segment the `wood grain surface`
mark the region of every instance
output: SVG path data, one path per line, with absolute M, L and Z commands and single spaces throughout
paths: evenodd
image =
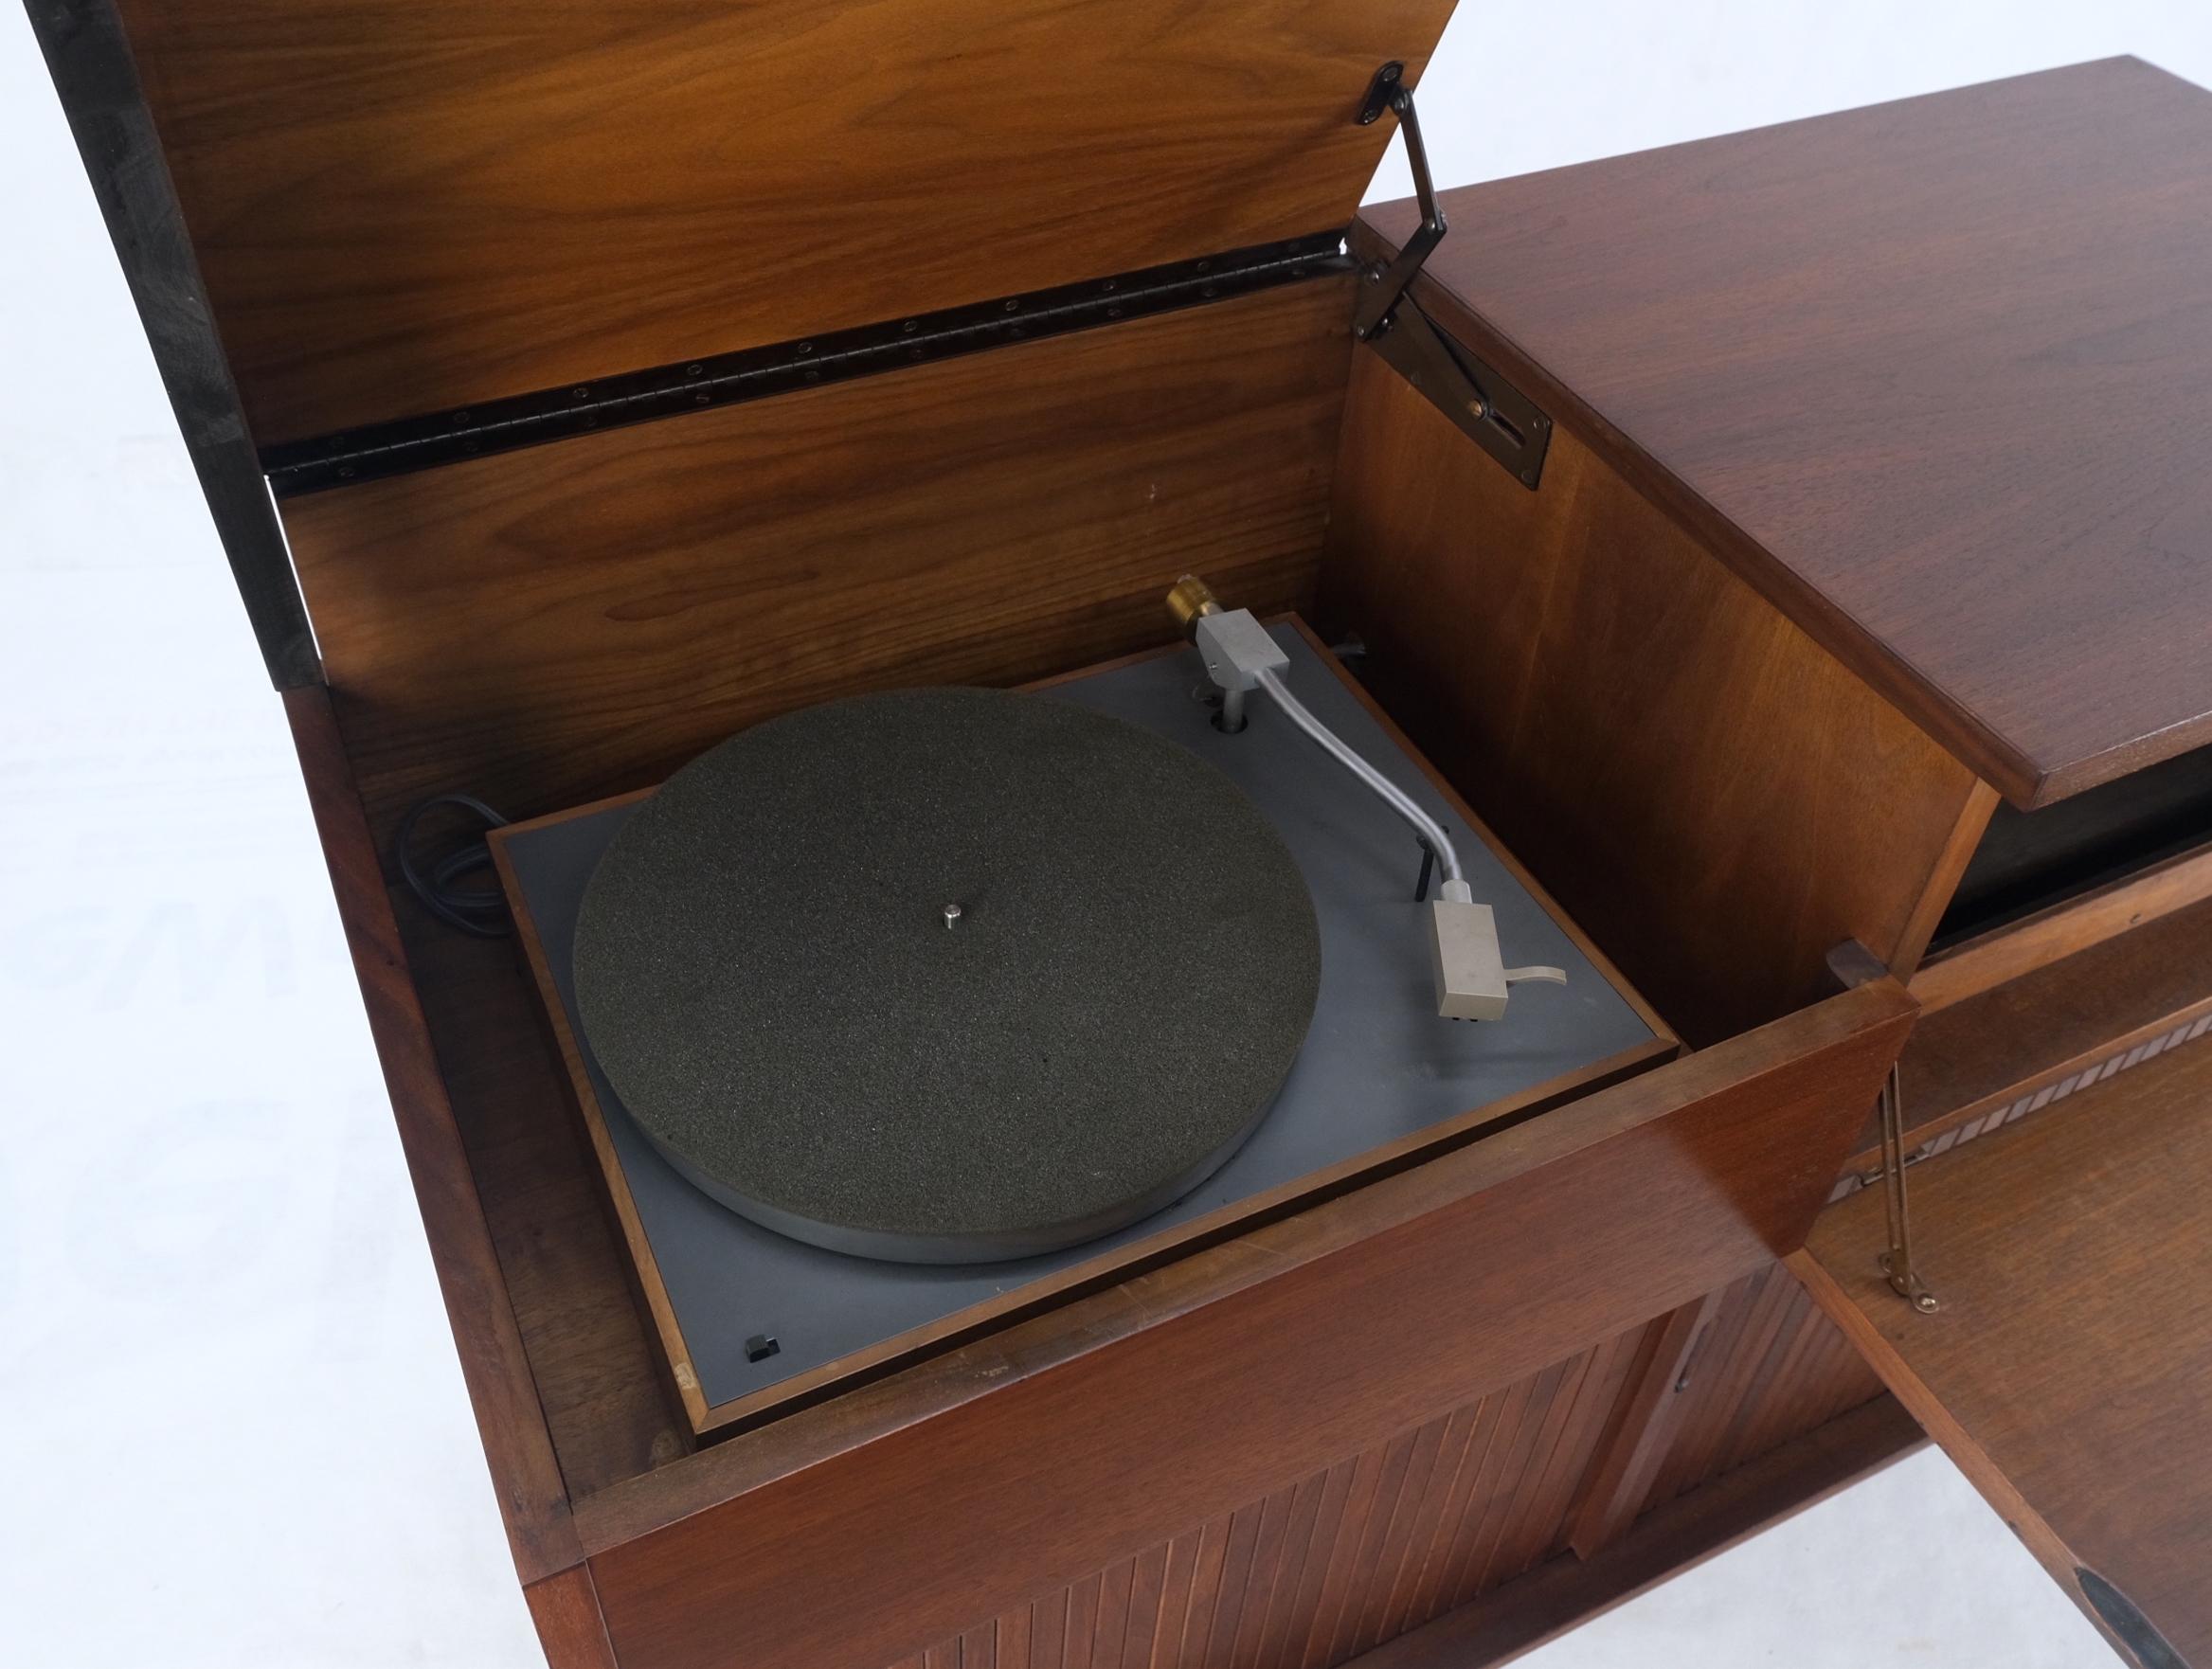
M 1556 419 L 1574 421 L 1818 637 L 2018 803 L 2045 802 L 2212 739 L 2212 601 L 2199 571 L 2212 528 L 2212 96 L 2137 61 L 2123 58 L 1447 192 L 1451 233 L 1429 262 L 1421 295 Z M 1363 211 L 1387 245 L 1408 234 L 1410 204 Z
M 1657 1322 L 1623 1403 L 1621 1416 L 1592 1464 L 1591 1479 L 1570 1528 L 1569 1544 L 1582 1559 L 1596 1558 L 1666 1504 L 1789 1445 L 1882 1394 L 1882 1383 L 1780 1264 L 1771 1264 L 1670 1314 Z
M 1356 354 L 1319 608 L 1326 630 L 1357 632 L 1370 649 L 1361 674 L 1413 739 L 1692 1044 L 1721 1038 L 1808 1001 L 1828 986 L 1826 952 L 1854 938 L 1900 973 L 1915 962 L 1995 799 L 1959 763 L 1646 499 L 1564 424 L 1556 430 L 1540 491 L 1524 491 L 1372 351 Z
M 1567 1532 L 1567 1543 L 1579 1557 L 1591 1557 L 1626 1533 L 1642 1508 L 1654 1472 L 1673 1445 L 1686 1406 L 1681 1395 L 1692 1353 L 1700 1343 L 1723 1294 L 1717 1290 L 1678 1308 L 1654 1323 L 1629 1379 L 1617 1420 L 1592 1459 L 1591 1474 Z
M 1262 613 L 1304 603 L 1320 558 L 1349 345 L 1346 283 L 1322 279 L 1216 305 L 295 499 L 284 505 L 286 529 L 379 847 L 406 805 L 431 792 L 465 788 L 516 817 L 542 814 L 658 781 L 692 754 L 753 720 L 839 694 L 920 682 L 1018 683 L 1172 638 L 1161 598 L 1187 568 Z
M 529 1360 L 399 933 L 353 787 L 326 690 L 310 685 L 284 692 L 284 704 L 405 1154 L 518 1574 L 526 1584 L 577 1566 L 582 1552 L 569 1517 L 566 1487 L 548 1432 Z
M 1900 986 L 1882 980 L 1308 1211 L 708 1450 L 579 1504 L 579 1521 L 617 1652 L 638 1669 L 718 1663 L 729 1618 L 744 1617 L 754 1669 L 844 1660 L 887 1662 L 966 1627 L 1017 1595 L 1049 1591 L 1502 1385 L 1771 1263 L 1813 1208 L 1914 1012 Z
M 538 1004 L 512 943 L 459 935 L 431 919 L 402 886 L 391 894 L 459 1136 L 562 1477 L 575 1499 L 682 1460 L 691 1448 L 689 1427 L 665 1390 L 646 1315 L 630 1284 L 627 1262 L 602 1207 L 590 1157 L 568 1106 L 566 1086 Z
M 1637 1509 L 1648 1515 L 1880 1395 L 1883 1384 L 1782 1265 L 1771 1264 L 1737 1281 L 1717 1295 L 1702 1337 L 1696 1342 L 1674 1383 L 1681 1408 L 1675 1416 L 1672 1434 Z
M 902 1660 L 893 1669 L 923 1669 L 935 1659 L 966 1669 L 1016 1661 L 1045 1669 L 1329 1669 L 1510 1582 L 1563 1547 L 1569 1513 L 1651 1328 L 1640 1326 L 1226 1511 L 1134 1555 Z M 1111 1621 L 1082 1652 L 1063 1620 L 1088 1601 L 1095 1584 Z
M 803 0 L 746 7 L 681 0 L 646 7 L 399 0 L 118 0 L 255 437 L 262 446 L 610 375 L 1323 231 L 1347 222 L 1391 133 L 1353 120 L 1376 66 L 1398 58 L 1416 75 L 1451 9 L 1449 0 L 1124 0 L 1107 14 L 1043 0 Z
M 1922 964 L 1907 983 L 1926 1014 L 1933 1014 L 2212 896 L 2212 847 L 2205 846 L 1956 944 Z
M 1561 1553 L 1517 1580 L 1382 1646 L 1361 1662 L 1360 1669 L 1485 1669 L 1510 1660 L 1885 1467 L 1925 1442 L 1917 1425 L 1889 1397 L 1882 1394 L 1645 1516 L 1623 1536 L 1588 1560 Z
M 1923 1441 L 1916 1427 L 1779 1265 L 901 1660 L 892 1669 L 1021 1664 L 1034 1669 L 1318 1669 L 1353 1660 L 1463 1668 L 1495 1660 L 1487 1648 L 1558 1631 L 1864 1475 Z M 1744 1345 L 1754 1366 L 1772 1356 L 1786 1372 L 1763 1382 L 1757 1408 L 1780 1420 L 1742 1454 L 1707 1455 L 1713 1470 L 1672 1491 L 1587 1552 L 1570 1551 L 1575 1528 L 1613 1481 L 1611 1439 L 1650 1369 L 1664 1362 L 1659 1393 L 1742 1430 L 1744 1409 L 1688 1389 L 1703 1373 L 1717 1382 Z M 1674 1357 L 1725 1305 L 1741 1316 L 1787 1314 L 1781 1329 L 1732 1330 L 1694 1365 Z M 1783 1394 L 1824 1364 L 1846 1363 L 1816 1400 Z M 1070 1651 L 1070 1614 L 1110 1622 L 1077 1632 Z M 1651 1427 L 1663 1448 L 1679 1427 Z
M 599 1608 L 596 1593 L 587 1566 L 578 1566 L 525 1586 L 524 1594 L 549 1669 L 619 1669 Z
M 2212 1523 L 2212 1311 L 2204 1302 L 2203 1275 L 2212 1263 L 2212 1048 L 2176 1050 L 2081 1094 L 2078 1105 L 1961 1147 L 1911 1172 L 1915 1264 L 1942 1308 L 1921 1316 L 1890 1293 L 1875 1260 L 1885 1241 L 1880 1190 L 1868 1189 L 1826 1211 L 1793 1266 L 1898 1396 L 2077 1601 L 2077 1567 L 2095 1570 L 2137 1605 L 2188 1661 L 2212 1660 L 2212 1584 L 2205 1581 Z

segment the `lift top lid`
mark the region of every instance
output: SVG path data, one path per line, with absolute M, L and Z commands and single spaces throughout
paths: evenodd
M 1343 227 L 1392 127 L 1353 119 L 1376 69 L 1394 58 L 1417 74 L 1452 8 L 1448 0 L 117 0 L 255 440 L 263 447 L 405 418 Z
M 1456 321 L 1655 495 L 1703 530 L 1745 575 L 2018 804 L 2045 803 L 2212 740 L 2212 94 L 2124 58 L 1467 188 L 1445 196 L 1451 227 L 1417 291 L 1443 323 Z M 1410 204 L 1365 211 L 1361 227 L 1393 246 L 1412 229 Z

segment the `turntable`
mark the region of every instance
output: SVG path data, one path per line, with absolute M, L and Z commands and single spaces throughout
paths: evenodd
M 672 1383 L 699 1434 L 1028 1304 L 1266 1217 L 1672 1053 L 1673 1040 L 1364 701 L 1332 655 L 1292 619 L 1263 626 L 1186 579 L 1171 600 L 1197 647 L 1142 655 L 1023 691 L 928 687 L 846 697 L 763 722 L 709 750 L 658 788 L 497 831 L 493 849 Z M 1537 965 L 1505 970 L 1499 945 Z

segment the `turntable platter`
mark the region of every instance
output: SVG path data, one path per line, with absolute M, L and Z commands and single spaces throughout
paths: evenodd
M 844 1251 L 927 1264 L 1028 1256 L 1114 1230 L 1187 1193 L 1229 1158 L 1262 1120 L 1304 1040 L 1318 992 L 1321 946 L 1311 897 L 1290 852 L 1240 788 L 1188 750 L 1131 724 L 1048 696 L 943 688 L 841 700 L 759 725 L 699 757 L 636 811 L 600 862 L 584 897 L 573 953 L 576 999 L 585 1041 L 631 1117 L 688 1178 L 732 1209 L 798 1239 Z

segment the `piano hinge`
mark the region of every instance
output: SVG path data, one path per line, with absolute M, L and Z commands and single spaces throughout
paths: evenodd
M 1407 292 L 1448 228 L 1433 185 L 1412 92 L 1403 82 L 1404 64 L 1393 60 L 1376 70 L 1357 117 L 1361 125 L 1373 124 L 1387 110 L 1396 113 L 1415 184 L 1421 223 L 1388 266 L 1372 265 L 1366 271 L 1355 313 L 1354 335 L 1374 349 L 1431 403 L 1528 489 L 1538 486 L 1553 422 L 1500 372 L 1441 332 Z
M 589 383 L 539 390 L 265 448 L 260 458 L 271 491 L 281 499 L 606 429 L 692 413 L 1220 301 L 1349 269 L 1342 226 L 1285 240 L 934 312 L 602 377 Z

